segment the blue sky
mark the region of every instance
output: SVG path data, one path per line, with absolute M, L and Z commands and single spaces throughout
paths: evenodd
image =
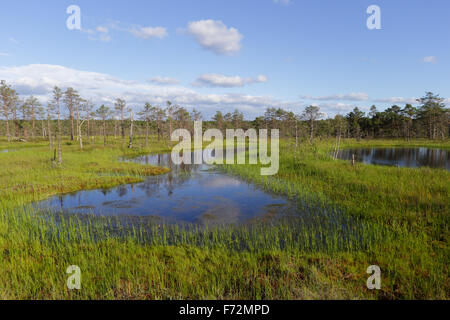
M 449 75 L 450 71 L 450 2 L 446 0 L 412 1 L 351 0 L 347 1 L 321 0 L 193 0 L 63 1 L 59 0 L 25 1 L 16 0 L 3 3 L 0 13 L 0 79 L 5 79 L 25 95 L 34 94 L 45 102 L 53 86 L 74 86 L 82 95 L 96 103 L 112 103 L 116 97 L 125 97 L 130 106 L 138 108 L 145 101 L 162 105 L 167 99 L 190 108 L 200 109 L 207 118 L 218 109 L 227 112 L 239 108 L 249 118 L 263 113 L 266 107 L 279 106 L 300 113 L 307 104 L 318 104 L 327 115 L 344 114 L 357 105 L 366 111 L 373 103 L 383 109 L 395 103 L 401 106 L 423 95 L 425 91 L 432 91 L 450 99 Z M 66 26 L 68 5 L 78 5 L 81 10 L 81 30 L 69 30 Z M 366 25 L 368 6 L 374 4 L 381 8 L 381 30 L 369 30 Z

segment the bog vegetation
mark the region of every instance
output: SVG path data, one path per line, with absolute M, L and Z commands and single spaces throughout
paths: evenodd
M 204 128 L 281 128 L 280 169 L 278 175 L 261 177 L 259 165 L 221 166 L 223 170 L 269 191 L 284 195 L 297 203 L 299 216 L 294 219 L 273 221 L 258 221 L 252 224 L 216 226 L 181 225 L 162 225 L 141 217 L 104 217 L 35 210 L 30 204 L 53 195 L 87 189 L 106 188 L 121 184 L 139 182 L 149 175 L 164 174 L 168 169 L 118 161 L 122 157 L 133 157 L 141 154 L 170 151 L 169 133 L 177 127 L 192 128 L 192 121 L 201 119 L 201 114 L 168 102 L 164 108 L 148 104 L 137 114 L 132 114 L 124 100 L 118 98 L 114 106 L 94 106 L 72 89 L 54 89 L 52 101 L 44 107 L 34 96 L 21 102 L 13 88 L 2 82 L 0 89 L 0 102 L 2 110 L 0 155 L 0 298 L 19 299 L 296 299 L 360 299 L 448 299 L 450 290 L 448 279 L 450 172 L 444 169 L 421 168 L 417 169 L 362 165 L 334 159 L 329 152 L 338 148 L 369 146 L 422 146 L 450 149 L 448 111 L 440 97 L 429 92 L 421 99 L 418 108 L 394 106 L 380 113 L 374 107 L 367 116 L 357 108 L 347 115 L 323 120 L 319 108 L 312 106 L 299 115 L 279 109 L 268 109 L 263 117 L 247 122 L 238 111 L 223 115 L 218 111 L 213 120 L 204 122 Z M 380 290 L 369 290 L 366 286 L 368 265 L 379 265 L 382 271 L 382 286 Z M 66 268 L 77 264 L 82 272 L 82 290 L 68 290 Z

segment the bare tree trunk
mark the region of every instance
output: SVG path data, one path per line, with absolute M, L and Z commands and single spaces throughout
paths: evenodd
M 6 121 L 6 133 L 8 141 L 9 143 L 11 139 L 10 138 L 10 134 L 9 121 L 8 114 L 6 111 L 5 115 Z
M 70 110 L 70 114 L 71 130 L 71 141 L 74 141 L 74 116 L 73 107 L 71 107 Z
M 90 118 L 88 110 L 86 115 L 87 119 L 87 134 L 88 140 L 89 142 L 90 134 Z
M 42 132 L 42 138 L 45 139 L 46 135 L 45 126 L 45 122 L 42 118 L 41 122 Z
M 53 143 L 51 131 L 50 119 L 50 115 L 48 115 L 47 124 L 48 130 L 48 134 L 50 150 L 54 149 L 53 148 Z
M 78 126 L 77 124 L 78 130 L 78 138 L 80 145 L 80 150 L 84 149 L 83 148 L 82 135 L 82 125 L 84 124 L 85 120 L 83 120 Z
M 35 135 L 35 109 L 33 105 L 31 106 L 32 118 L 32 138 L 34 141 Z
M 91 139 L 92 137 L 92 143 L 95 144 L 95 140 L 97 132 L 96 122 L 95 119 L 93 119 L 92 124 L 92 134 Z
M 62 162 L 62 155 L 61 138 L 61 131 L 60 114 L 60 107 L 58 103 L 58 113 L 57 117 L 58 117 L 57 121 L 58 129 L 57 137 L 58 143 L 58 163 L 61 164 Z
M 104 145 L 105 147 L 107 142 L 106 133 L 106 122 L 107 121 L 103 120 L 103 129 L 104 141 Z
M 146 145 L 147 149 L 149 145 L 149 122 L 147 118 L 146 120 Z
M 130 124 L 130 128 L 129 143 L 128 148 L 132 149 L 130 148 L 132 148 L 133 130 L 133 111 L 131 111 L 131 115 L 130 120 L 131 120 Z
M 160 141 L 161 134 L 160 121 L 158 120 L 157 124 L 158 142 Z
M 121 124 L 120 122 L 121 127 L 122 143 L 123 144 L 125 144 L 125 132 L 124 121 L 124 117 L 123 108 L 121 111 Z
M 17 113 L 16 108 L 14 108 L 13 115 L 13 121 L 15 125 L 14 128 L 14 137 L 18 138 L 19 127 L 17 119 Z
M 173 119 L 169 118 L 169 131 L 168 136 L 169 140 L 171 139 L 172 127 L 172 120 Z
M 77 103 L 76 112 L 76 122 L 77 138 L 77 142 L 79 138 L 79 106 Z

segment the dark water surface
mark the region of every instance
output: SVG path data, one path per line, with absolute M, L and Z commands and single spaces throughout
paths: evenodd
M 351 160 L 354 153 L 356 161 L 368 164 L 395 166 L 404 167 L 412 167 L 414 168 L 421 167 L 444 168 L 450 171 L 450 154 L 449 150 L 425 148 L 359 148 L 355 149 L 346 149 L 339 151 L 338 159 Z
M 237 223 L 257 219 L 266 219 L 293 213 L 296 209 L 289 200 L 263 191 L 250 184 L 216 170 L 213 166 L 203 165 L 173 165 L 170 154 L 160 154 L 143 156 L 129 161 L 152 165 L 168 167 L 172 172 L 160 176 L 148 177 L 141 183 L 123 185 L 109 189 L 82 191 L 72 194 L 56 196 L 36 204 L 39 208 L 63 210 L 73 213 L 92 213 L 100 215 L 128 215 L 153 217 L 158 220 L 178 222 L 191 222 L 203 224 L 210 224 Z

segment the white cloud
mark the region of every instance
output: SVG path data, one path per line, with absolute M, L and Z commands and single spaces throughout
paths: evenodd
M 91 99 L 94 103 L 111 105 L 118 96 L 124 98 L 130 106 L 138 107 L 147 102 L 154 104 L 164 105 L 167 100 L 188 107 L 194 107 L 212 113 L 219 109 L 228 112 L 236 108 L 244 112 L 248 115 L 261 115 L 267 107 L 276 105 L 282 107 L 299 108 L 299 102 L 285 102 L 270 96 L 258 96 L 239 93 L 217 94 L 201 94 L 189 88 L 178 86 L 164 86 L 134 81 L 125 80 L 106 74 L 88 71 L 82 71 L 58 65 L 32 64 L 15 67 L 0 67 L 0 79 L 4 79 L 10 84 L 22 95 L 35 95 L 44 103 L 50 100 L 53 87 L 57 85 L 62 88 L 72 87 L 79 91 L 84 98 Z
M 264 75 L 259 75 L 254 82 L 263 83 L 264 83 L 268 82 L 268 78 Z
M 375 99 L 374 102 L 384 103 L 399 104 L 416 104 L 417 102 L 417 98 L 411 97 L 413 98 L 397 97 L 391 97 L 387 98 Z
M 138 38 L 144 39 L 157 38 L 161 39 L 166 37 L 167 36 L 168 36 L 167 30 L 163 27 L 142 27 L 138 26 L 140 27 L 135 27 L 131 28 L 129 32 L 134 36 Z
M 161 39 L 167 37 L 168 35 L 166 28 L 158 26 L 159 27 L 144 27 L 136 25 L 129 25 L 123 24 L 119 21 L 114 21 L 106 24 L 98 26 L 94 29 L 88 29 L 90 28 L 82 29 L 81 31 L 88 34 L 90 40 L 94 40 L 99 41 L 108 42 L 112 40 L 111 31 L 130 33 L 133 37 L 144 39 L 157 38 Z
M 108 33 L 109 31 L 109 29 L 107 27 L 99 26 L 95 29 L 99 32 L 102 33 Z
M 315 100 L 320 101 L 365 101 L 369 100 L 369 98 L 368 94 L 364 93 L 352 93 L 348 94 L 338 94 L 323 96 L 311 96 L 305 95 L 299 96 L 303 99 Z
M 258 83 L 264 83 L 268 81 L 267 77 L 263 75 L 260 75 L 256 78 L 243 78 L 239 76 L 228 76 L 217 74 L 206 74 L 199 76 L 193 84 L 194 86 L 201 87 L 242 87 L 249 84 Z
M 0 52 L 0 56 L 7 57 L 11 56 L 10 55 L 10 54 L 2 52 Z
M 349 112 L 355 108 L 357 106 L 353 104 L 347 104 L 339 102 L 337 103 L 328 103 L 312 104 L 319 106 L 319 107 L 324 110 L 321 110 L 327 113 L 344 114 Z
M 158 77 L 151 78 L 150 77 L 149 82 L 156 84 L 165 85 L 171 85 L 180 83 L 180 81 L 178 79 L 166 77 L 156 76 Z
M 426 63 L 436 63 L 438 61 L 436 57 L 434 56 L 427 56 L 423 58 L 423 62 Z
M 303 99 L 315 101 L 354 101 L 356 102 L 361 101 L 377 103 L 394 104 L 417 104 L 416 97 L 391 97 L 383 98 L 371 99 L 368 94 L 364 93 L 352 93 L 348 94 L 338 94 L 323 96 L 319 96 L 301 95 L 300 98 Z M 347 105 L 343 104 L 336 103 L 334 104 L 328 104 L 328 106 L 334 106 L 335 110 L 338 107 L 344 107 Z
M 237 29 L 230 27 L 229 29 L 222 21 L 208 20 L 197 21 L 189 22 L 186 32 L 194 38 L 204 49 L 212 51 L 217 54 L 227 54 L 229 55 L 240 51 L 241 47 L 241 41 L 243 37 Z
M 109 29 L 106 27 L 102 26 L 98 26 L 94 29 L 96 30 L 90 29 L 83 29 L 80 31 L 87 33 L 90 40 L 106 42 L 111 42 L 112 38 L 109 33 Z
M 324 118 L 332 118 L 336 115 L 345 115 L 352 111 L 355 107 L 358 107 L 361 111 L 366 112 L 370 109 L 366 106 L 364 106 L 353 104 L 348 104 L 340 102 L 336 102 L 338 103 L 320 103 L 318 104 L 314 103 L 311 105 L 319 106 L 321 110 L 321 112 L 325 114 Z

